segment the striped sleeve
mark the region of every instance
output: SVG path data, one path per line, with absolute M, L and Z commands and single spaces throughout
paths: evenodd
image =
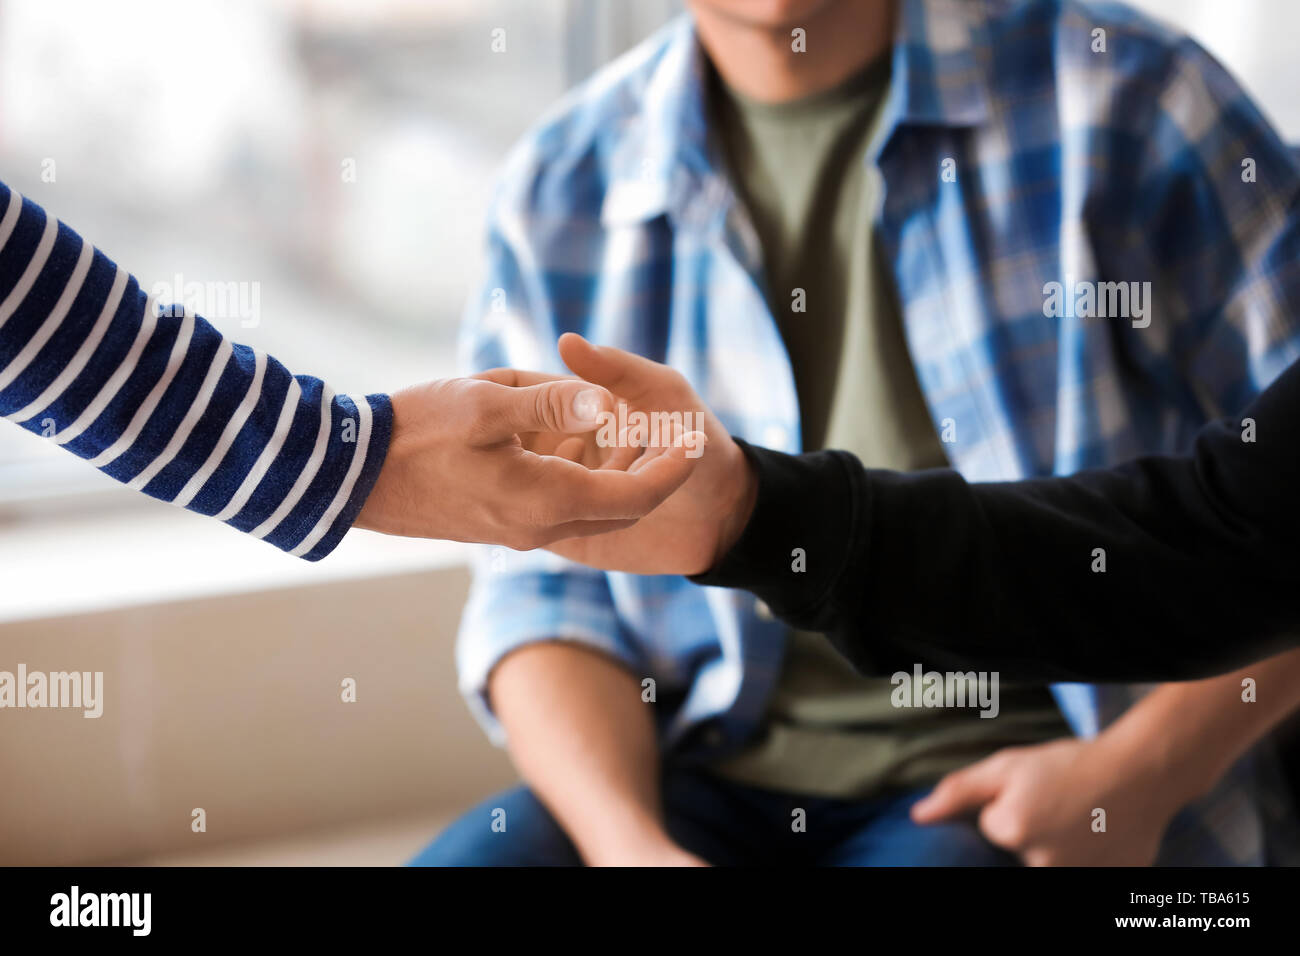
M 159 310 L 135 279 L 43 209 L 0 184 L 0 415 L 58 444 L 134 490 L 222 521 L 306 560 L 320 560 L 336 546 L 356 518 L 379 473 L 388 444 L 393 416 L 387 395 L 352 397 L 336 394 L 321 380 L 292 373 L 267 354 L 232 342 L 206 320 L 179 308 Z

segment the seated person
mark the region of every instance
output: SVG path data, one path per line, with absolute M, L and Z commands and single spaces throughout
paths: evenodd
M 668 363 L 682 372 L 732 435 L 787 452 L 843 447 L 868 466 L 910 470 L 948 464 L 970 480 L 1007 480 L 1108 466 L 1144 453 L 1179 450 L 1213 414 L 1241 408 L 1300 352 L 1295 196 L 1300 170 L 1242 91 L 1195 45 L 1120 8 L 1044 2 L 994 7 L 938 0 L 789 3 L 754 9 L 739 0 L 693 0 L 691 13 L 587 83 L 510 158 L 490 217 L 488 273 L 469 311 L 464 355 L 474 369 L 505 366 L 562 371 L 554 343 L 567 330 Z M 1276 716 L 1240 706 L 1240 674 L 1193 684 L 1140 688 L 1004 683 L 996 719 L 972 709 L 893 707 L 889 680 L 860 677 L 817 636 L 789 631 L 743 593 L 694 587 L 686 579 L 595 572 L 543 554 L 487 556 L 464 616 L 458 654 L 463 690 L 494 737 L 507 743 L 526 784 L 469 811 L 418 858 L 430 864 L 807 862 L 820 864 L 1255 863 L 1288 858 L 1287 808 L 1269 792 L 1272 754 L 1262 739 Z M 1138 289 L 1116 314 L 1052 306 L 1051 283 L 1102 289 Z M 1000 813 L 966 821 L 967 803 L 921 803 L 944 780 L 979 780 Z M 1102 836 L 1087 826 L 1095 806 L 1123 807 Z M 1242 155 L 1255 159 L 1257 181 L 1237 180 Z M 1300 663 L 1282 658 L 1272 666 L 1293 680 Z M 1123 55 L 1096 51 L 1096 29 Z M 508 839 L 492 828 L 504 808 Z

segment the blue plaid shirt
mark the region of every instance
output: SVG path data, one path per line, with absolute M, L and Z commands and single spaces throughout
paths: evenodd
M 907 0 L 901 7 L 885 116 L 867 159 L 879 167 L 885 197 L 874 224 L 901 301 L 907 342 L 937 430 L 949 419 L 949 460 L 970 480 L 1009 480 L 1114 464 L 1142 453 L 1182 450 L 1207 418 L 1239 409 L 1300 354 L 1300 220 L 1294 212 L 1300 168 L 1238 84 L 1196 44 L 1115 5 Z M 707 128 L 704 59 L 689 19 L 683 17 L 574 91 L 508 159 L 490 213 L 486 278 L 468 307 L 461 358 L 469 371 L 505 365 L 563 371 L 554 343 L 568 329 L 669 363 L 684 373 L 733 434 L 784 451 L 800 450 L 799 412 L 790 362 L 764 295 L 760 246 Z M 596 572 L 547 555 L 491 550 L 477 572 L 456 652 L 463 691 L 495 739 L 501 732 L 483 697 L 487 675 L 504 654 L 529 642 L 563 638 L 600 650 L 657 684 L 664 742 L 678 758 L 708 759 L 744 742 L 758 726 L 781 665 L 785 631 L 742 593 L 698 588 L 681 579 Z M 1260 784 L 1264 756 L 1258 750 L 1170 828 L 1163 862 L 1256 863 L 1278 857 L 1273 818 L 1291 810 Z M 1045 315 L 1046 283 L 1151 282 L 1150 322 Z M 1066 685 L 1053 690 L 1075 732 L 1091 736 L 1144 689 Z

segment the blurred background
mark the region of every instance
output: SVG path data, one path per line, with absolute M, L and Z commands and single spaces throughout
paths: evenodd
M 0 0 L 0 178 L 72 225 L 149 287 L 176 281 L 255 283 L 260 300 L 256 324 L 209 315 L 227 332 L 346 392 L 383 391 L 453 372 L 456 326 L 478 255 L 491 176 L 509 147 L 559 95 L 681 11 L 673 0 Z M 475 728 L 455 688 L 451 646 L 468 579 L 461 547 L 352 533 L 329 561 L 311 566 L 212 523 L 134 494 L 16 426 L 0 429 L 0 669 L 105 671 L 105 716 L 86 721 L 79 711 L 6 711 L 0 715 L 0 863 L 399 863 L 411 855 L 457 810 L 513 778 L 508 763 Z M 1300 5 L 1286 0 L 1140 0 L 1135 5 L 1193 34 L 1240 78 L 1288 141 L 1300 141 L 1300 100 L 1291 93 Z M 357 681 L 357 703 L 339 700 L 345 678 Z M 207 813 L 206 833 L 190 829 L 195 807 Z

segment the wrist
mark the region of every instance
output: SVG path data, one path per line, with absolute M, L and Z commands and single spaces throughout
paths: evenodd
M 640 824 L 631 828 L 608 829 L 603 833 L 591 835 L 584 839 L 581 854 L 585 862 L 591 866 L 630 866 L 657 865 L 656 861 L 667 860 L 680 851 L 658 822 Z
M 635 803 L 631 805 L 611 807 L 602 813 L 586 816 L 580 828 L 574 827 L 573 838 L 584 861 L 590 866 L 616 866 L 639 865 L 646 860 L 658 857 L 674 846 L 659 818 L 651 808 Z
M 1212 787 L 1219 774 L 1210 769 L 1217 761 L 1207 760 L 1204 746 L 1189 747 L 1176 735 L 1163 735 L 1151 738 L 1130 732 L 1120 721 L 1100 734 L 1092 741 L 1101 757 L 1102 765 L 1113 779 L 1129 781 L 1156 807 L 1165 809 L 1170 817 L 1183 807 L 1204 796 Z
M 755 468 L 749 458 L 734 441 L 727 439 L 727 452 L 731 459 L 725 471 L 728 477 L 728 483 L 724 495 L 718 537 L 710 567 L 715 566 L 740 538 L 751 518 L 757 501 L 758 480 Z
M 389 396 L 389 425 L 385 452 L 382 463 L 376 472 L 371 486 L 362 502 L 353 527 L 390 534 L 401 534 L 403 524 L 407 517 L 401 508 L 395 508 L 396 486 L 401 484 L 406 463 L 406 437 L 404 429 L 406 404 L 409 399 L 409 388 Z

